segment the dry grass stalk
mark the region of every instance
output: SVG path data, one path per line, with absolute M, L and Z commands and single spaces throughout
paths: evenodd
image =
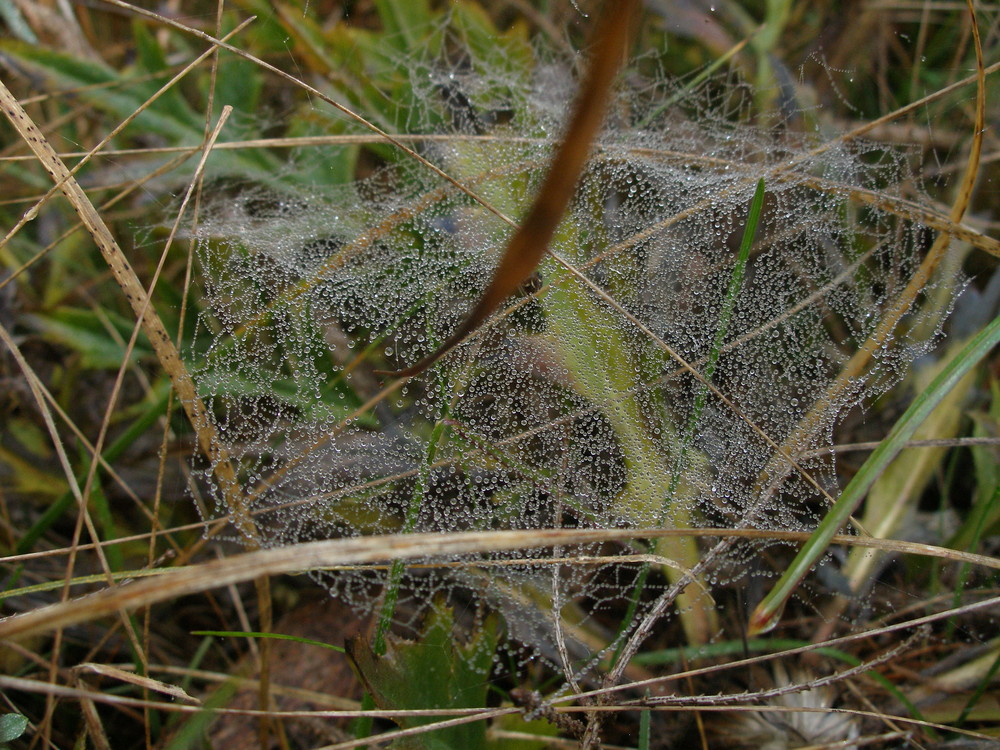
M 0 81 L 0 107 L 52 179 L 57 182 L 93 237 L 112 273 L 141 324 L 155 351 L 161 366 L 167 374 L 197 434 L 200 448 L 215 468 L 217 480 L 232 503 L 231 508 L 244 508 L 239 484 L 234 470 L 218 441 L 215 429 L 205 412 L 205 408 L 175 345 L 149 300 L 145 290 L 107 225 L 72 174 L 58 157 L 51 145 L 5 85 Z M 257 537 L 256 529 L 248 513 L 237 513 L 233 521 L 242 534 L 252 541 Z
M 401 559 L 407 560 L 598 542 L 628 541 L 637 537 L 648 538 L 687 536 L 805 541 L 809 535 L 803 532 L 747 529 L 546 529 L 525 531 L 500 531 L 374 536 L 303 543 L 295 546 L 255 551 L 184 568 L 169 568 L 160 575 L 0 620 L 0 639 L 48 631 L 105 616 L 120 609 L 129 610 L 262 577 L 343 566 L 369 564 Z M 971 554 L 931 545 L 851 536 L 836 536 L 833 543 L 929 556 L 1000 570 L 1000 558 Z

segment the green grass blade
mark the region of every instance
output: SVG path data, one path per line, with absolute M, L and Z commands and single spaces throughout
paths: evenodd
M 408 506 L 403 527 L 400 533 L 407 534 L 413 533 L 430 479 L 430 474 L 436 458 L 438 448 L 446 437 L 447 421 L 450 415 L 448 403 L 445 403 L 440 419 L 433 428 L 426 452 L 426 458 Z M 376 656 L 384 656 L 387 648 L 386 639 L 395 611 L 406 563 L 401 560 L 394 560 L 385 588 L 386 593 L 380 610 L 371 649 Z M 443 393 L 448 379 L 446 374 L 441 374 Z
M 752 613 L 749 623 L 749 634 L 754 635 L 769 631 L 776 625 L 790 596 L 808 572 L 824 554 L 832 538 L 854 512 L 876 479 L 934 408 L 965 374 L 1000 342 L 1000 316 L 998 316 L 968 343 L 933 381 L 926 391 L 918 396 L 843 491 L 840 497 L 775 586 Z
M 237 677 L 231 677 L 216 689 L 202 705 L 203 710 L 190 715 L 182 714 L 174 714 L 186 718 L 177 726 L 171 725 L 172 729 L 169 735 L 169 741 L 165 746 L 165 750 L 199 750 L 207 746 L 206 735 L 211 724 L 218 717 L 214 709 L 225 708 L 238 692 L 242 681 Z
M 321 647 L 336 651 L 342 653 L 346 652 L 344 648 L 316 640 L 286 634 L 249 631 L 230 631 L 200 630 L 191 632 L 192 635 L 207 636 L 230 637 L 264 638 L 278 640 L 287 640 L 299 643 Z
M 158 399 L 106 449 L 102 455 L 104 461 L 110 464 L 150 428 L 163 413 L 167 404 L 169 389 L 162 389 Z M 13 554 L 18 555 L 30 552 L 36 543 L 58 519 L 62 517 L 75 502 L 75 496 L 68 490 L 51 504 L 38 520 L 21 536 L 16 545 Z M 10 590 L 19 582 L 24 565 L 17 565 L 4 582 L 0 583 L 0 602 L 10 596 L 16 595 L 17 591 Z M 78 482 L 82 483 L 86 473 L 82 472 L 77 477 Z
M 765 180 L 759 179 L 751 203 L 735 267 L 731 276 L 712 349 L 704 373 L 706 380 L 710 380 L 713 375 L 725 337 L 728 331 L 737 297 L 741 288 L 750 252 L 752 248 L 763 207 L 765 195 Z
M 1000 669 L 1000 653 L 998 653 L 992 664 L 977 686 L 975 690 L 969 699 L 956 722 L 955 726 L 960 727 L 964 726 L 972 711 L 982 698 L 993 681 L 994 677 Z
M 67 581 L 63 579 L 55 579 L 14 589 L 5 590 L 0 598 L 0 602 L 4 601 L 9 598 L 29 596 L 44 592 L 59 591 L 66 587 L 99 584 L 105 583 L 111 580 L 118 582 L 124 582 L 135 579 L 160 575 L 176 569 L 171 567 L 159 567 L 157 568 L 138 568 L 126 570 L 112 571 L 110 575 L 103 572 L 73 577 Z
M 638 742 L 638 750 L 649 750 L 650 746 L 650 710 L 646 709 L 640 713 L 640 724 Z M 649 696 L 648 690 L 645 696 Z
M 169 391 L 164 388 L 146 411 L 103 452 L 102 457 L 109 464 L 116 460 L 120 455 L 150 428 L 163 413 L 166 407 Z M 56 520 L 62 516 L 75 501 L 73 495 L 68 491 L 50 506 L 47 510 L 19 540 L 14 551 L 15 556 L 29 552 L 35 543 L 49 528 Z M 78 481 L 82 481 L 85 474 L 81 473 L 78 477 Z
M 750 252 L 756 233 L 763 207 L 766 187 L 762 178 L 758 183 L 751 203 L 741 243 L 721 311 L 715 337 L 703 374 L 706 382 L 712 379 L 725 338 L 728 332 L 735 304 L 741 288 Z M 695 433 L 707 398 L 707 386 L 702 383 L 679 451 L 671 480 L 669 499 L 673 499 L 681 475 L 685 469 L 684 462 Z

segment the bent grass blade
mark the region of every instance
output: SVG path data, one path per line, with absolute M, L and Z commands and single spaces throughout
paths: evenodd
M 775 586 L 756 608 L 750 617 L 748 631 L 751 636 L 770 631 L 777 625 L 788 599 L 810 570 L 824 554 L 834 536 L 856 509 L 878 477 L 935 407 L 978 362 L 1000 343 L 1000 315 L 978 334 L 954 357 L 929 386 L 911 405 L 849 483 L 835 504 Z

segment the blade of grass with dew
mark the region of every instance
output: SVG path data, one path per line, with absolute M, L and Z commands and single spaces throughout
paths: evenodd
M 745 273 L 747 263 L 762 212 L 765 193 L 765 184 L 762 178 L 757 184 L 751 203 L 735 265 L 728 285 L 715 336 L 703 373 L 706 381 L 710 381 L 714 373 L 729 326 Z M 677 492 L 685 466 L 686 458 L 707 398 L 707 389 L 704 383 L 700 383 L 693 410 L 672 467 L 670 482 L 661 512 L 661 519 Z M 626 629 L 631 622 L 637 609 L 640 596 L 649 572 L 649 565 L 644 565 L 640 572 L 621 627 Z M 656 553 L 668 556 L 672 550 L 662 540 L 655 545 Z M 617 663 L 624 641 L 616 651 L 612 663 Z
M 955 356 L 930 385 L 911 405 L 845 488 L 835 504 L 772 590 L 760 603 L 751 615 L 748 626 L 749 635 L 767 632 L 777 625 L 788 599 L 809 571 L 824 554 L 833 537 L 857 508 L 876 479 L 935 407 L 970 370 L 1000 342 L 1000 315 L 978 334 Z

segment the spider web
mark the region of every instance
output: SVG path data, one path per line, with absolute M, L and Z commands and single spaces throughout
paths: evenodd
M 887 206 L 914 182 L 903 153 L 864 143 L 829 143 L 778 129 L 762 132 L 741 121 L 749 89 L 714 79 L 695 89 L 633 78 L 617 99 L 572 204 L 536 279 L 468 340 L 423 374 L 362 409 L 384 386 L 371 370 L 406 367 L 429 353 L 458 326 L 485 288 L 513 226 L 422 166 L 406 159 L 388 163 L 367 179 L 334 187 L 317 185 L 277 194 L 242 188 L 209 208 L 197 243 L 205 296 L 193 373 L 267 546 L 357 535 L 494 529 L 722 527 L 810 530 L 837 490 L 830 446 L 834 427 L 848 409 L 885 391 L 934 340 L 906 338 L 905 329 L 874 360 L 866 375 L 837 390 L 833 382 L 851 355 L 873 333 L 915 267 L 928 229 L 894 211 L 852 199 L 862 190 L 878 194 Z M 442 598 L 483 603 L 502 611 L 512 638 L 567 671 L 589 669 L 632 625 L 618 622 L 632 596 L 639 599 L 633 623 L 678 574 L 634 557 L 654 551 L 688 569 L 701 559 L 695 542 L 653 547 L 636 544 L 549 548 L 431 561 L 406 567 L 394 620 L 401 631 L 415 632 L 426 604 Z M 433 137 L 417 143 L 421 154 L 515 222 L 528 208 L 559 137 L 575 84 L 568 66 L 538 53 L 531 77 L 514 78 L 475 58 L 458 67 L 418 57 L 407 61 L 414 104 L 400 115 L 409 132 Z M 763 177 L 768 192 L 760 225 L 709 389 L 682 365 L 701 371 L 712 355 L 754 186 Z M 383 567 L 312 573 L 332 592 L 365 612 L 377 609 L 391 573 Z M 732 545 L 699 580 L 712 591 L 757 574 L 763 542 Z M 219 516 L 233 512 L 211 482 L 211 466 L 203 470 Z

